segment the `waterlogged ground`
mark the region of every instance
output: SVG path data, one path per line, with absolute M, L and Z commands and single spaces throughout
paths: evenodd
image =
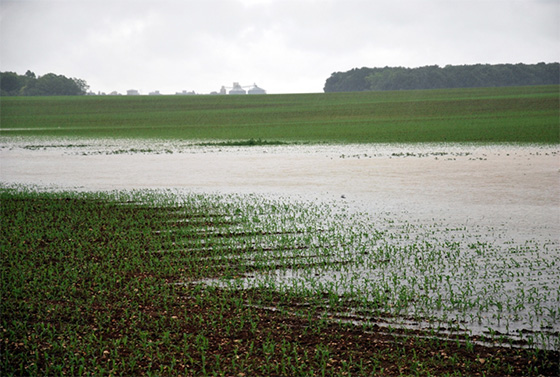
M 378 325 L 436 329 L 442 332 L 463 332 L 500 340 L 501 336 L 551 349 L 560 349 L 560 287 L 560 150 L 559 146 L 387 145 L 254 146 L 250 147 L 202 146 L 186 143 L 74 140 L 70 141 L 1 139 L 0 150 L 0 177 L 3 184 L 30 184 L 53 189 L 92 190 L 173 188 L 179 196 L 194 193 L 230 194 L 237 207 L 255 213 L 252 229 L 230 229 L 215 231 L 238 235 L 219 238 L 223 250 L 244 250 L 216 257 L 219 263 L 242 263 L 242 274 L 205 282 L 236 288 L 271 287 L 324 297 L 328 317 Z M 185 243 L 179 247 L 203 250 L 207 245 Z M 234 220 L 236 212 L 226 214 Z

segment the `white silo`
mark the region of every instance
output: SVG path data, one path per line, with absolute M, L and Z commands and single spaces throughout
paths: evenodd
M 230 95 L 238 95 L 240 94 L 244 95 L 247 93 L 241 86 L 238 82 L 234 82 L 233 85 L 233 87 L 229 92 Z
M 263 89 L 259 87 L 255 84 L 254 83 L 252 88 L 248 90 L 248 94 L 266 94 L 266 91 Z

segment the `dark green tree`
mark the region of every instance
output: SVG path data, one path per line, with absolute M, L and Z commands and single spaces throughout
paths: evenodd
M 85 95 L 89 89 L 90 88 L 86 81 L 82 79 L 76 78 L 71 79 L 73 80 L 76 85 L 80 90 L 80 95 Z
M 68 78 L 62 75 L 57 75 L 53 73 L 49 73 L 43 76 L 37 77 L 32 71 L 28 70 L 23 76 L 13 72 L 0 72 L 0 94 L 3 96 L 15 96 L 19 95 L 32 96 L 72 95 L 85 95 L 89 87 L 85 80 L 76 78 Z
M 47 96 L 56 95 L 76 95 L 80 94 L 80 90 L 74 81 L 63 76 L 52 73 L 49 73 L 38 78 L 33 88 L 25 88 L 23 94 L 28 95 L 43 95 Z
M 17 95 L 23 86 L 25 86 L 26 82 L 25 78 L 21 76 L 17 75 L 17 73 L 11 72 L 0 72 L 0 91 L 2 96 Z
M 475 87 L 516 86 L 527 85 L 560 85 L 560 63 L 540 63 L 535 65 L 515 64 L 499 64 L 495 65 L 483 64 L 454 66 L 448 65 L 442 68 L 435 65 L 416 68 L 393 67 L 353 69 L 349 71 L 333 73 L 325 82 L 324 92 L 358 91 L 371 90 L 377 91 L 382 90 L 424 89 Z

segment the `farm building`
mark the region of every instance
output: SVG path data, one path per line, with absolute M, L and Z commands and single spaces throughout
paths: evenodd
M 252 88 L 248 90 L 248 94 L 266 94 L 266 91 L 263 89 L 259 87 L 255 84 L 254 84 Z
M 241 86 L 238 82 L 234 82 L 233 85 L 232 89 L 229 92 L 230 95 L 234 95 L 243 94 L 243 95 L 247 93 Z
M 255 84 L 254 84 L 250 86 L 241 86 L 238 82 L 234 82 L 233 87 L 229 87 L 229 94 L 232 95 L 256 94 L 266 94 L 266 91 Z M 223 85 L 220 91 L 220 94 L 226 94 L 226 87 L 224 86 Z M 250 88 L 248 91 L 244 89 L 246 88 Z

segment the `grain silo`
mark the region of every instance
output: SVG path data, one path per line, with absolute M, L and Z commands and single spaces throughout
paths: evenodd
M 230 95 L 236 95 L 240 94 L 244 95 L 248 93 L 242 88 L 238 82 L 234 82 L 233 85 L 233 87 L 229 92 Z
M 266 94 L 266 91 L 263 89 L 259 87 L 255 84 L 254 84 L 252 88 L 248 90 L 248 94 Z

